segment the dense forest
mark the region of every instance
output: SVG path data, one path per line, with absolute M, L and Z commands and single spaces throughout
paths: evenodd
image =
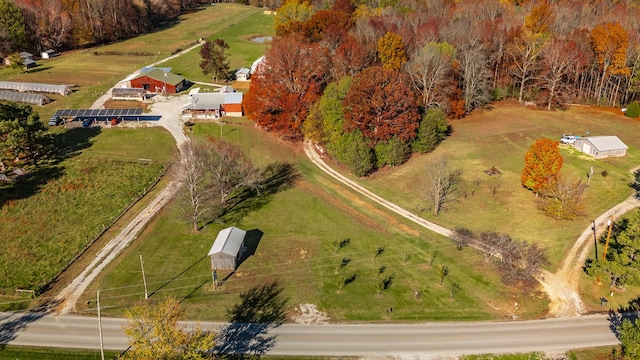
M 128 38 L 147 32 L 188 11 L 199 5 L 198 0 L 0 0 L 0 57 L 5 57 L 12 53 L 23 51 L 39 52 L 48 48 L 58 51 L 90 46 L 116 40 Z
M 592 0 L 518 1 L 496 0 L 415 0 L 307 2 L 289 0 L 276 10 L 276 36 L 258 75 L 254 76 L 245 104 L 247 115 L 260 126 L 290 139 L 310 138 L 322 144 L 332 156 L 348 165 L 354 173 L 362 175 L 380 166 L 402 162 L 411 152 L 432 150 L 447 133 L 447 123 L 443 118 L 459 118 L 493 101 L 512 98 L 525 104 L 551 110 L 575 103 L 603 106 L 626 106 L 637 99 L 640 82 L 638 67 L 640 63 L 640 7 L 638 1 Z

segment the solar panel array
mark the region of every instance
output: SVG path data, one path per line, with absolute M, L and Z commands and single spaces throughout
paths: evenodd
M 20 82 L 0 81 L 0 89 L 17 91 L 24 92 L 54 93 L 63 95 L 67 95 L 71 93 L 71 86 L 67 85 L 56 85 L 50 84 L 32 83 Z
M 59 110 L 52 116 L 57 117 L 112 117 L 137 115 L 141 115 L 144 109 L 138 108 L 133 108 L 131 109 L 69 109 Z
M 42 106 L 50 102 L 50 99 L 46 96 L 41 94 L 27 93 L 18 92 L 12 91 L 4 91 L 0 90 L 0 100 L 4 100 L 8 101 L 33 104 Z

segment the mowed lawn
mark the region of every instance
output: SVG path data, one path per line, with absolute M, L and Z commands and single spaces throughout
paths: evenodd
M 640 129 L 640 120 L 625 117 L 619 112 L 594 108 L 572 107 L 565 111 L 550 111 L 528 109 L 513 102 L 496 103 L 491 109 L 476 111 L 464 119 L 451 122 L 453 133 L 431 154 L 413 156 L 405 165 L 380 171 L 372 176 L 358 181 L 375 192 L 430 220 L 450 228 L 461 226 L 477 231 L 495 231 L 509 233 L 512 237 L 542 244 L 548 248 L 552 269 L 559 265 L 565 253 L 580 233 L 590 226 L 592 219 L 631 195 L 630 181 L 634 178 L 630 170 L 639 164 L 640 138 L 636 135 Z M 520 178 L 526 152 L 534 141 L 543 137 L 559 140 L 562 134 L 584 135 L 588 132 L 592 135 L 616 135 L 629 146 L 626 157 L 596 160 L 565 146 L 560 147 L 564 162 L 561 173 L 572 179 L 587 183 L 587 174 L 593 166 L 594 173 L 586 193 L 587 215 L 573 221 L 557 221 L 543 215 L 537 208 L 535 196 L 521 186 Z M 452 166 L 462 169 L 464 180 L 462 196 L 437 216 L 433 215 L 426 198 L 426 174 L 430 162 L 441 156 L 447 157 Z M 498 168 L 503 174 L 490 176 L 483 171 L 492 167 Z M 498 190 L 492 195 L 492 188 Z M 608 176 L 601 175 L 604 170 Z
M 274 34 L 274 15 L 265 14 L 262 11 L 258 12 L 241 14 L 247 17 L 238 19 L 237 23 L 210 36 L 206 37 L 206 40 L 212 41 L 216 39 L 223 39 L 229 46 L 228 52 L 229 56 L 230 71 L 233 72 L 241 67 L 250 67 L 254 61 L 266 53 L 268 42 L 260 42 L 252 41 L 253 38 L 271 36 Z M 202 59 L 198 48 L 179 57 L 164 62 L 162 66 L 171 67 L 175 73 L 180 74 L 190 80 L 206 82 L 212 82 L 212 75 L 204 75 L 199 65 Z
M 144 290 L 140 259 L 142 255 L 150 302 L 171 295 L 182 301 L 190 318 L 224 320 L 228 310 L 239 301 L 239 294 L 277 280 L 283 286 L 292 316 L 300 304 L 314 303 L 334 321 L 439 320 L 476 320 L 502 318 L 516 300 L 522 304 L 522 317 L 538 317 L 545 311 L 546 301 L 538 296 L 525 296 L 502 287 L 493 265 L 485 263 L 481 255 L 469 249 L 458 252 L 450 241 L 420 228 L 363 199 L 316 169 L 305 157 L 299 144 L 284 142 L 256 128 L 249 122 L 223 125 L 223 139 L 241 145 L 261 168 L 276 163 L 291 164 L 298 175 L 294 182 L 241 203 L 226 215 L 197 233 L 191 231 L 176 203 L 166 208 L 117 261 L 108 267 L 79 303 L 82 313 L 95 313 L 95 292 L 101 289 L 101 300 L 108 314 L 120 315 L 125 308 L 144 300 Z M 255 254 L 242 263 L 235 273 L 219 272 L 220 289 L 213 290 L 208 252 L 218 231 L 226 226 L 236 226 L 249 231 L 258 230 L 263 233 Z M 219 138 L 220 129 L 218 124 L 197 124 L 192 132 L 196 136 L 210 135 Z M 336 252 L 334 243 L 349 238 L 349 244 Z M 440 286 L 440 270 L 446 265 L 450 271 Z M 376 284 L 386 280 L 387 288 L 381 290 Z

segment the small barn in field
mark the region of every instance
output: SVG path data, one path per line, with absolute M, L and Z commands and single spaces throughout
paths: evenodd
M 621 141 L 617 136 L 592 136 L 590 137 L 582 137 L 576 140 L 573 146 L 577 149 L 584 153 L 592 156 L 597 159 L 616 157 L 625 157 L 628 146 Z
M 54 50 L 50 49 L 46 50 L 41 52 L 41 58 L 44 59 L 49 59 L 54 57 L 58 55 L 57 54 Z
M 131 88 L 141 88 L 148 92 L 161 94 L 165 92 L 165 85 L 166 87 L 166 93 L 171 94 L 175 94 L 185 89 L 186 87 L 186 79 L 179 75 L 172 73 L 166 69 L 158 68 L 150 68 L 143 72 L 138 76 L 130 80 Z
M 237 81 L 248 81 L 250 77 L 250 75 L 251 69 L 244 67 L 242 67 L 235 72 L 235 77 Z
M 212 270 L 235 270 L 239 260 L 246 249 L 245 242 L 246 231 L 243 230 L 236 227 L 229 227 L 224 229 L 220 230 L 208 254 L 211 259 L 211 266 Z

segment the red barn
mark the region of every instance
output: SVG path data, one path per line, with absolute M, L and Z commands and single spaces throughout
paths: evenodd
M 159 68 L 155 68 L 138 76 L 130 81 L 132 88 L 141 88 L 152 93 L 162 93 L 166 84 L 166 93 L 176 94 L 186 88 L 186 82 L 185 78 L 179 75 L 171 73 Z

